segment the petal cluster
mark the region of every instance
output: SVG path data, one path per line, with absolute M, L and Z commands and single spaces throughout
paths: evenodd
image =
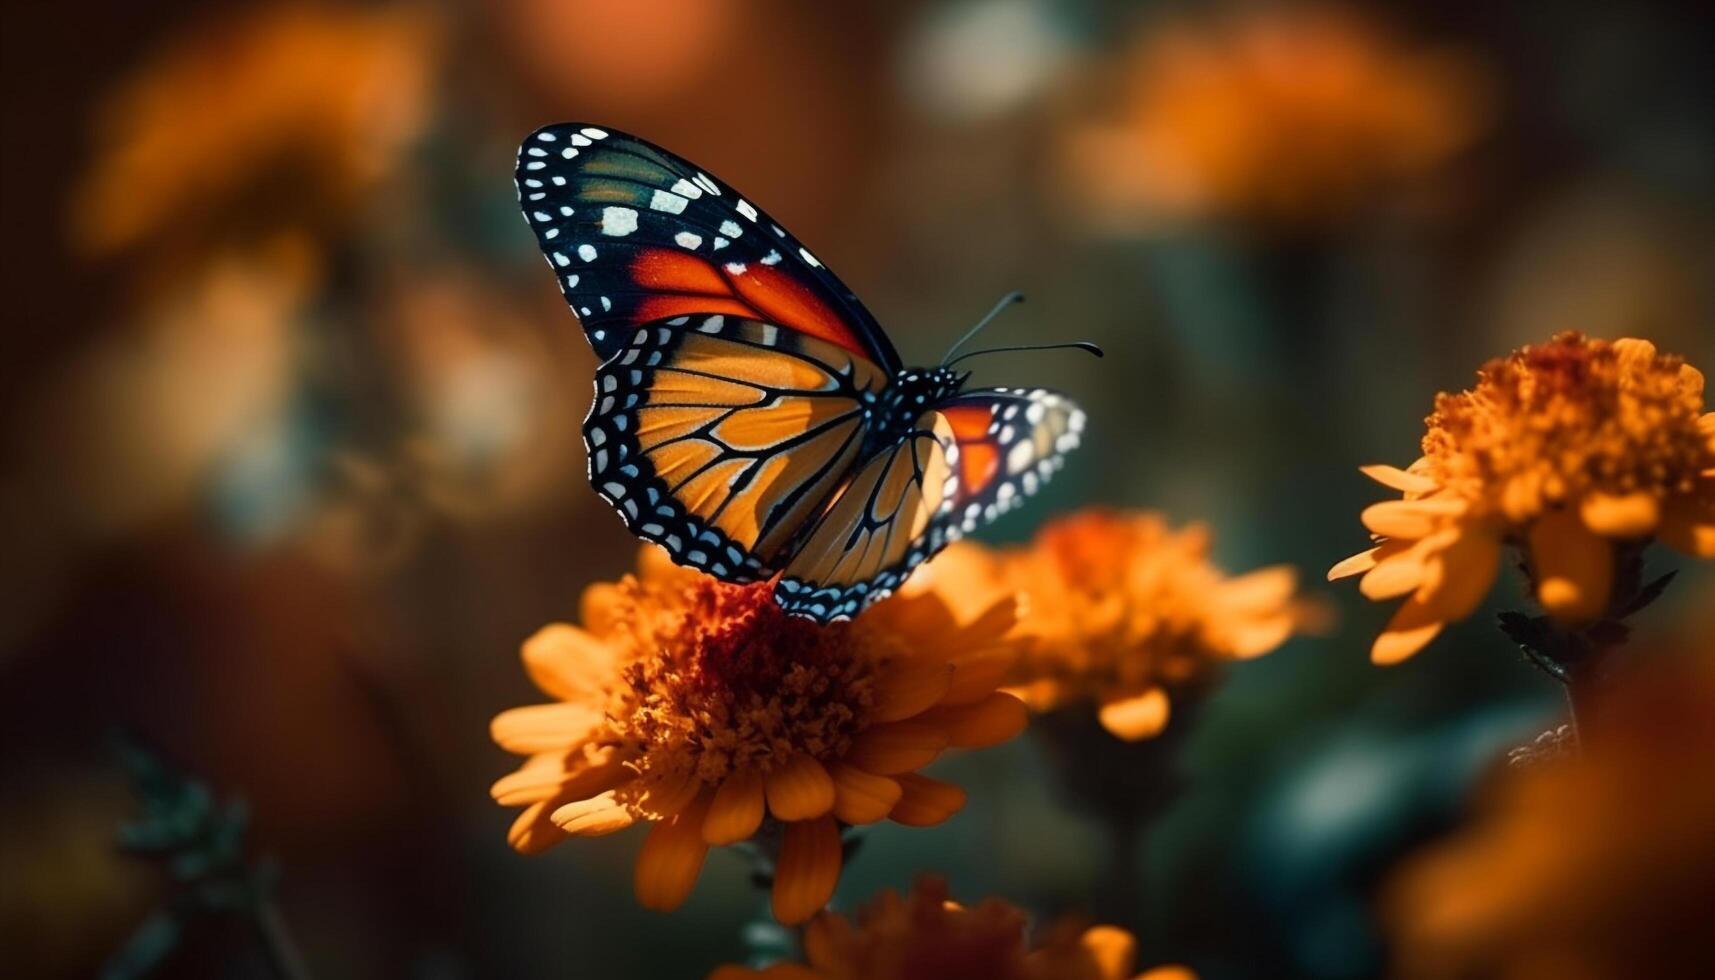
M 1693 556 L 1715 558 L 1715 413 L 1703 412 L 1703 375 L 1677 357 L 1660 353 L 1647 341 L 1626 338 L 1612 343 L 1568 332 L 1485 365 L 1474 389 L 1438 396 L 1418 460 L 1406 469 L 1369 465 L 1363 472 L 1402 497 L 1372 505 L 1360 517 L 1374 537 L 1373 547 L 1333 566 L 1330 579 L 1361 575 L 1360 589 L 1368 599 L 1406 599 L 1371 649 L 1376 663 L 1393 663 L 1411 656 L 1434 638 L 1446 623 L 1468 616 L 1491 589 L 1506 543 L 1521 546 L 1538 601 L 1551 615 L 1572 626 L 1587 624 L 1605 614 L 1612 598 L 1616 544 L 1655 537 Z
M 1224 662 L 1260 656 L 1274 649 L 1307 623 L 1310 610 L 1295 598 L 1296 576 L 1290 567 L 1276 566 L 1229 578 L 1210 561 L 1211 537 L 1206 527 L 1196 524 L 1175 530 L 1157 513 L 1093 509 L 1049 523 L 1028 547 L 993 551 L 965 541 L 949 549 L 919 576 L 929 586 L 943 580 L 980 602 L 992 595 L 1017 594 L 1025 605 L 1019 631 L 1020 656 L 1008 678 L 1011 689 L 1039 712 L 1081 701 L 1096 701 L 1102 724 L 1117 737 L 1140 740 L 1160 732 L 1169 720 L 1171 693 L 1204 682 Z
M 959 620 L 935 594 L 895 597 L 878 604 L 854 622 L 823 627 L 784 615 L 773 601 L 768 584 L 732 585 L 674 566 L 653 548 L 645 550 L 639 575 L 593 586 L 583 595 L 581 625 L 551 624 L 524 643 L 523 660 L 531 679 L 554 701 L 505 711 L 493 720 L 492 736 L 504 749 L 528 757 L 519 769 L 496 783 L 492 794 L 502 805 L 523 807 L 508 838 L 518 851 L 539 852 L 571 836 L 600 836 L 642 822 L 651 825 L 636 864 L 635 890 L 642 905 L 668 911 L 688 897 L 710 848 L 756 839 L 774 856 L 773 911 L 782 923 L 802 922 L 827 903 L 841 868 L 841 828 L 889 819 L 910 826 L 934 826 L 963 807 L 964 790 L 916 772 L 947 749 L 991 746 L 1022 731 L 1027 713 L 1018 698 L 996 690 L 1010 660 L 1004 638 L 1014 626 L 1014 602 L 999 598 L 971 620 Z
M 1113 926 L 1056 929 L 1033 946 L 1028 940 L 1026 913 L 1007 902 L 992 898 L 970 908 L 949 900 L 945 881 L 925 876 L 904 897 L 889 889 L 868 904 L 854 920 L 827 912 L 810 921 L 804 930 L 804 963 L 781 963 L 760 970 L 734 966 L 721 967 L 709 980 L 768 978 L 775 980 L 1128 980 L 1133 977 L 1137 943 L 1130 933 Z M 1139 980 L 1196 980 L 1184 967 L 1169 966 L 1134 975 Z

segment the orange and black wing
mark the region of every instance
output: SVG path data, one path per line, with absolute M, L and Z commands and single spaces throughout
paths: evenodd
M 769 578 L 788 561 L 808 526 L 851 472 L 868 432 L 867 407 L 889 379 L 876 364 L 834 343 L 768 323 L 718 314 L 675 317 L 630 329 L 613 356 L 597 370 L 595 400 L 584 426 L 591 482 L 638 536 L 662 544 L 677 562 L 737 583 Z
M 901 367 L 891 343 L 852 291 L 778 223 L 727 185 L 690 163 L 642 139 L 602 127 L 569 123 L 545 127 L 528 136 L 520 147 L 516 175 L 520 204 L 563 294 L 602 361 L 617 354 L 640 325 L 690 316 L 717 314 L 773 324 L 834 345 L 877 365 L 890 377 Z
M 787 611 L 824 622 L 851 617 L 898 587 L 915 567 L 964 534 L 1000 516 L 1035 491 L 1063 465 L 1064 454 L 1077 447 L 1084 424 L 1084 414 L 1065 396 L 1039 389 L 995 389 L 958 394 L 925 412 L 902 442 L 868 460 L 821 515 L 776 584 L 776 599 Z

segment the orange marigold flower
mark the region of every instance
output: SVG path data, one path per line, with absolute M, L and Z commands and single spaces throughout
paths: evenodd
M 637 861 L 635 887 L 643 906 L 671 911 L 689 895 L 709 849 L 758 836 L 775 852 L 772 911 L 784 923 L 800 923 L 821 908 L 832 894 L 841 866 L 841 827 L 889 819 L 911 826 L 934 826 L 963 807 L 964 790 L 916 772 L 949 747 L 983 747 L 1003 741 L 1023 730 L 1027 711 L 1015 697 L 995 691 L 1009 656 L 1002 637 L 1014 626 L 1014 602 L 1002 597 L 969 622 L 957 620 L 937 595 L 897 596 L 880 603 L 852 622 L 823 627 L 785 615 L 773 601 L 770 584 L 731 585 L 673 565 L 659 549 L 645 548 L 638 576 L 591 586 L 582 597 L 582 625 L 551 624 L 523 644 L 523 661 L 533 681 L 556 702 L 503 711 L 491 727 L 502 748 L 529 757 L 520 769 L 495 783 L 492 795 L 503 805 L 524 807 L 508 835 L 512 846 L 526 854 L 543 850 L 570 836 L 597 836 L 644 821 L 653 824 Z
M 1373 547 L 1332 567 L 1330 580 L 1362 574 L 1361 592 L 1376 601 L 1407 597 L 1371 650 L 1374 662 L 1386 664 L 1406 659 L 1431 641 L 1447 623 L 1469 615 L 1486 595 L 1497 574 L 1503 543 L 1517 544 L 1524 553 L 1537 600 L 1554 619 L 1571 626 L 1589 625 L 1611 609 L 1616 543 L 1658 538 L 1691 556 L 1715 558 L 1715 414 L 1703 412 L 1703 375 L 1676 356 L 1659 354 L 1650 342 L 1631 338 L 1608 342 L 1568 332 L 1485 365 L 1473 390 L 1438 396 L 1422 444 L 1423 456 L 1404 470 L 1377 464 L 1361 471 L 1403 497 L 1367 507 L 1361 518 L 1376 540 Z
M 1118 737 L 1132 741 L 1157 735 L 1168 722 L 1171 691 L 1188 689 L 1208 679 L 1220 663 L 1267 654 L 1308 622 L 1310 609 L 1294 599 L 1296 573 L 1288 566 L 1273 566 L 1230 579 L 1210 561 L 1211 535 L 1201 523 L 1174 530 L 1159 514 L 1093 509 L 1049 523 L 1029 547 L 993 551 L 965 541 L 955 545 L 918 574 L 913 589 L 952 579 L 946 592 L 988 597 L 1016 590 L 1026 605 L 1018 633 L 1020 656 L 1007 681 L 1034 711 L 1048 711 L 1082 699 L 1098 702 L 1101 725 Z
M 386 174 L 424 122 L 433 67 L 436 26 L 422 10 L 343 9 L 312 3 L 289 3 L 228 17 L 200 28 L 167 48 L 117 89 L 99 118 L 100 147 L 74 198 L 73 232 L 79 246 L 98 253 L 133 247 L 149 238 L 164 238 L 206 249 L 211 238 L 250 240 L 292 231 L 317 231 L 330 222 L 350 222 L 360 195 Z
M 890 888 L 862 909 L 856 922 L 826 911 L 808 923 L 803 934 L 805 963 L 781 963 L 759 970 L 729 965 L 714 971 L 709 980 L 742 980 L 755 977 L 779 980 L 1131 980 L 1137 945 L 1132 935 L 1114 926 L 1054 929 L 1033 949 L 1027 941 L 1027 917 L 1021 909 L 993 897 L 970 909 L 949 900 L 945 880 L 925 876 L 903 897 Z M 1183 967 L 1166 966 L 1135 975 L 1137 980 L 1195 980 L 1195 974 Z
M 1715 948 L 1708 939 L 1709 912 L 1715 908 L 1715 781 L 1709 778 L 1709 760 L 1715 756 L 1715 639 L 1705 632 L 1698 643 L 1649 649 L 1630 659 L 1636 672 L 1616 675 L 1603 693 L 1593 724 L 1583 725 L 1580 753 L 1499 773 L 1470 826 L 1407 863 L 1386 893 L 1383 916 L 1393 934 L 1398 976 L 1409 978 L 1598 978 L 1715 976 Z
M 1119 103 L 1106 118 L 1075 130 L 1066 145 L 1067 166 L 1089 221 L 1121 230 L 1187 216 L 1232 216 L 1289 224 L 1340 216 L 1362 201 L 1367 191 L 1429 172 L 1474 142 L 1490 120 L 1487 75 L 1463 52 L 1410 46 L 1359 16 L 1333 10 L 1301 6 L 1150 24 L 1117 73 L 1101 76 L 1099 90 Z

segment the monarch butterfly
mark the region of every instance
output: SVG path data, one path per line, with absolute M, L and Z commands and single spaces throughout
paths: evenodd
M 957 538 L 1016 506 L 1051 476 L 1078 442 L 1086 417 L 1067 397 L 1037 388 L 962 390 L 968 377 L 946 359 L 936 368 L 906 368 L 871 313 L 812 253 L 747 198 L 686 161 L 635 136 L 570 122 L 543 128 L 525 138 L 515 174 L 522 210 L 599 359 L 594 400 L 583 427 L 591 482 L 636 535 L 664 546 L 676 562 L 736 583 L 776 579 L 772 594 L 785 611 L 824 623 L 848 618 L 895 589 L 912 569 Z M 1008 303 L 1015 293 L 966 334 L 948 358 Z

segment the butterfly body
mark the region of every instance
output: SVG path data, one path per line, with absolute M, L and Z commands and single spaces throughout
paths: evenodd
M 1038 389 L 964 390 L 970 375 L 949 367 L 905 368 L 876 321 L 845 286 L 777 223 L 730 188 L 685 161 L 645 141 L 598 127 L 567 123 L 538 130 L 521 146 L 517 178 L 521 204 L 565 296 L 601 361 L 584 431 L 591 483 L 638 536 L 661 544 L 677 562 L 737 583 L 775 579 L 775 598 L 787 611 L 825 622 L 849 617 L 898 586 L 913 568 L 951 541 L 1012 508 L 1057 470 L 1083 430 L 1083 414 L 1065 397 Z

